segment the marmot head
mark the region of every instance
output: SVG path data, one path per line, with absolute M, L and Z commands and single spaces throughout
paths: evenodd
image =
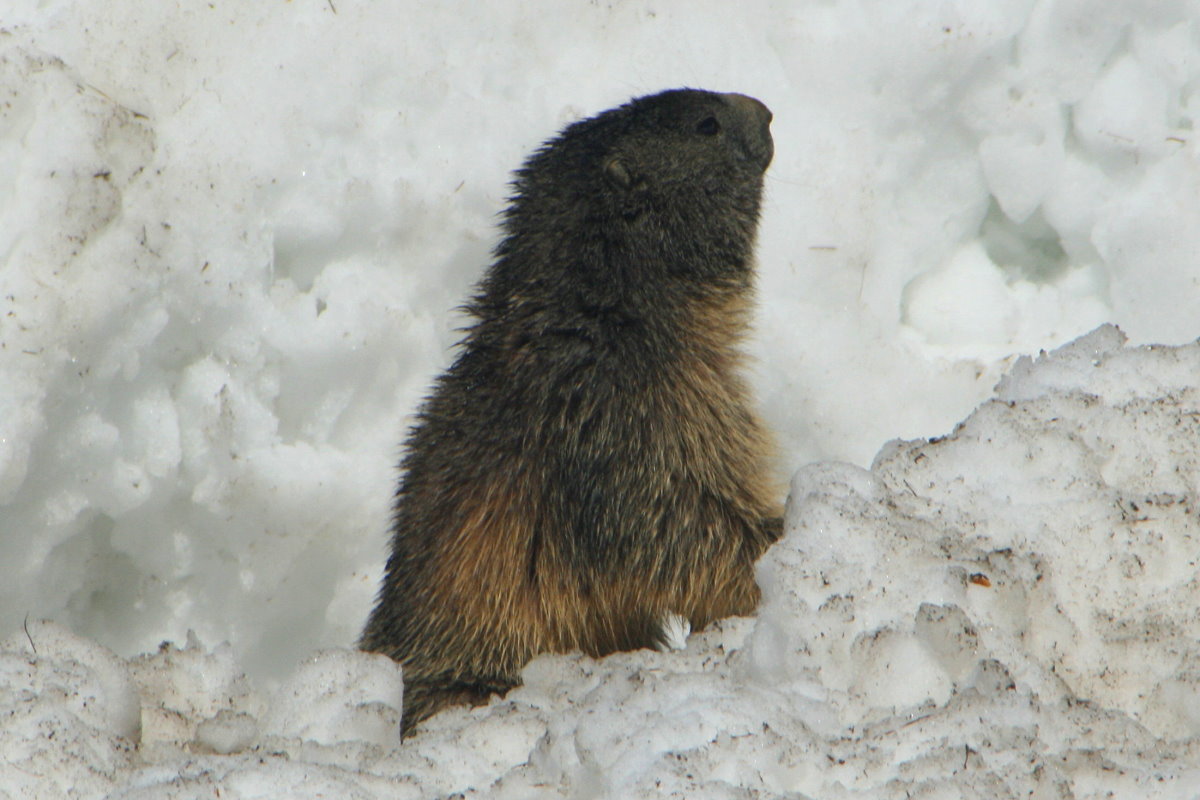
M 608 180 L 628 197 L 703 190 L 710 193 L 727 192 L 735 186 L 761 184 L 761 178 L 773 155 L 773 141 L 768 128 L 773 115 L 759 100 L 738 94 L 717 94 L 687 89 L 675 90 L 635 100 L 610 114 L 619 121 L 625 111 L 624 128 L 616 134 L 601 165 Z M 633 203 L 629 214 L 645 212 Z M 602 115 L 596 121 L 610 122 Z
M 570 125 L 531 156 L 514 180 L 515 193 L 505 216 L 506 239 L 498 246 L 496 272 L 520 272 L 505 277 L 521 281 L 555 279 L 543 269 L 567 270 L 570 281 L 628 284 L 673 275 L 694 278 L 742 275 L 749 270 L 760 205 L 764 173 L 772 159 L 771 112 L 755 98 L 690 89 L 677 89 L 635 99 L 624 105 Z

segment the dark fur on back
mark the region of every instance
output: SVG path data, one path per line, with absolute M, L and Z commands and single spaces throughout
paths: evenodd
M 407 440 L 385 580 L 359 644 L 403 662 L 405 686 L 404 730 L 450 702 L 476 702 L 519 683 L 519 670 L 537 653 L 579 650 L 596 656 L 656 644 L 665 614 L 680 613 L 698 630 L 717 617 L 751 612 L 758 599 L 752 564 L 781 532 L 767 442 L 737 371 L 752 297 L 753 255 L 763 177 L 773 152 L 767 107 L 749 97 L 676 89 L 640 99 L 570 126 L 536 152 L 517 174 L 496 257 L 468 308 L 475 318 L 450 369 L 439 378 Z

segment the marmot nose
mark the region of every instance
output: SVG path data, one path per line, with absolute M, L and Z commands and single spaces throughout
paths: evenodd
M 765 171 L 772 159 L 774 147 L 769 127 L 774 115 L 767 106 L 755 98 L 735 93 L 728 93 L 723 95 L 726 100 L 737 112 L 743 124 L 739 128 L 746 157 L 760 164 Z

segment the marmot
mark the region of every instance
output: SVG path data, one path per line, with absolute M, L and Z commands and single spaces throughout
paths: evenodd
M 738 367 L 753 294 L 753 253 L 765 170 L 772 159 L 771 112 L 751 96 L 680 89 L 644 97 L 569 126 L 534 153 L 516 174 L 494 262 L 466 307 L 473 317 L 452 366 L 439 377 L 408 436 L 395 505 L 393 538 L 381 591 L 359 642 L 362 649 L 386 654 L 404 664 L 403 733 L 448 703 L 478 703 L 519 684 L 519 671 L 535 654 L 579 650 L 593 656 L 656 645 L 668 614 L 682 615 L 698 630 L 716 618 L 750 613 L 759 598 L 752 565 L 782 530 L 768 437 L 754 412 Z

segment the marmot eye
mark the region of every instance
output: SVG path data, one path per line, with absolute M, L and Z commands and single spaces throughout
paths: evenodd
M 720 130 L 720 124 L 715 116 L 709 115 L 699 122 L 696 127 L 697 133 L 707 136 L 712 136 L 717 134 Z

